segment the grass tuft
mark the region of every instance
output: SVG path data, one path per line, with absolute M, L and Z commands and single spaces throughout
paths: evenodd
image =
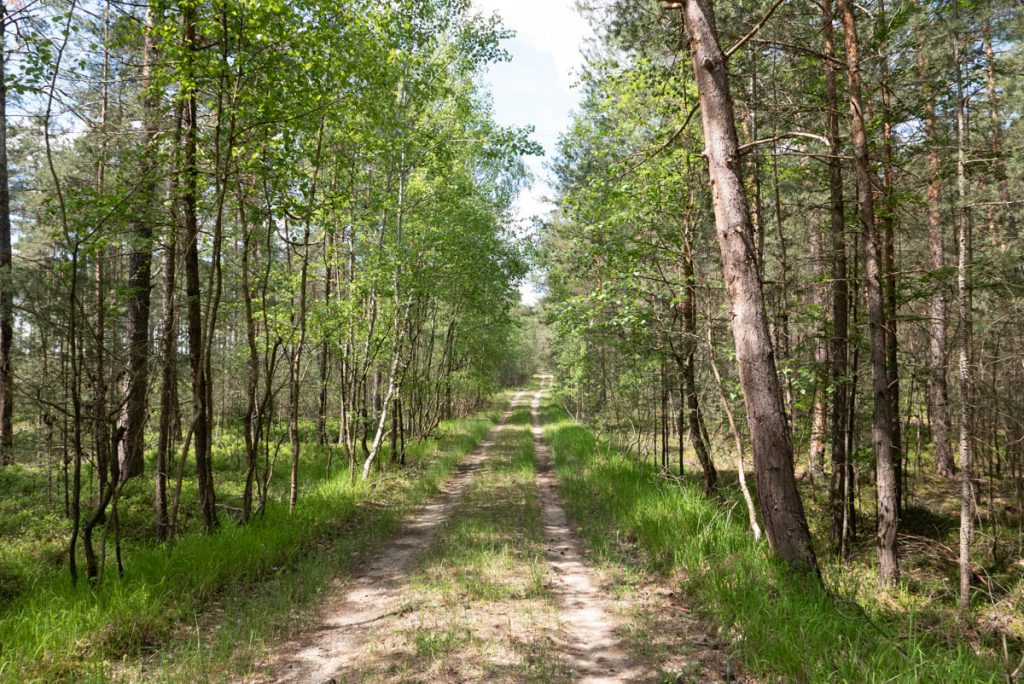
M 891 615 L 866 615 L 860 607 L 832 599 L 812 577 L 794 571 L 771 557 L 765 544 L 755 544 L 739 511 L 703 497 L 696 483 L 679 484 L 658 476 L 654 467 L 618 453 L 551 403 L 544 411 L 545 438 L 551 448 L 570 516 L 581 526 L 587 546 L 602 562 L 631 563 L 627 547 L 635 544 L 652 572 L 681 574 L 684 589 L 708 617 L 721 627 L 723 638 L 752 674 L 791 681 L 910 682 L 995 682 L 998 665 L 974 654 L 968 644 L 933 641 L 913 624 L 913 613 L 905 621 Z
M 83 582 L 72 588 L 63 565 L 33 566 L 40 544 L 0 557 L 0 587 L 9 598 L 0 607 L 0 682 L 106 681 L 114 677 L 151 681 L 227 678 L 252 671 L 253 663 L 283 635 L 295 630 L 295 614 L 313 605 L 335 575 L 345 570 L 353 560 L 385 538 L 407 512 L 434 494 L 466 454 L 482 439 L 496 419 L 493 410 L 477 417 L 443 423 L 434 438 L 410 446 L 408 468 L 367 483 L 350 484 L 348 470 L 338 467 L 330 481 L 323 480 L 325 452 L 304 449 L 303 486 L 295 515 L 289 515 L 284 497 L 269 502 L 264 515 L 241 527 L 225 518 L 216 534 L 184 533 L 171 548 L 142 540 L 125 539 L 126 576 L 118 579 L 108 559 L 108 574 L 100 588 Z M 217 463 L 222 478 L 237 470 L 235 459 L 225 454 Z M 225 481 L 222 491 L 228 497 L 235 482 Z

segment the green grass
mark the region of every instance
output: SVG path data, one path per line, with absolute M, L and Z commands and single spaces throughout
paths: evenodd
M 547 582 L 549 570 L 543 546 L 543 523 L 535 480 L 533 444 L 528 407 L 519 407 L 496 437 L 488 456 L 463 491 L 450 514 L 419 557 L 404 594 L 408 613 L 378 623 L 367 639 L 370 646 L 346 681 L 420 682 L 425 681 L 571 681 L 549 638 L 557 626 L 557 603 Z
M 617 452 L 596 439 L 592 431 L 568 418 L 560 408 L 548 403 L 544 412 L 545 438 L 551 447 L 569 513 L 581 527 L 588 547 L 603 562 L 619 564 L 634 562 L 638 550 L 648 571 L 682 576 L 683 588 L 703 614 L 722 628 L 722 638 L 753 675 L 790 681 L 909 682 L 981 682 L 997 680 L 997 664 L 975 655 L 968 644 L 932 640 L 914 625 L 914 617 L 876 612 L 870 616 L 854 605 L 831 599 L 812 577 L 795 572 L 771 557 L 765 544 L 755 544 L 745 524 L 743 509 L 704 499 L 696 482 L 680 485 L 660 477 L 652 466 Z
M 466 644 L 474 640 L 472 632 L 467 628 L 454 625 L 448 625 L 441 629 L 418 627 L 415 632 L 416 653 L 418 657 L 433 660 L 441 660 Z
M 534 461 L 529 409 L 524 407 L 516 410 L 497 439 L 490 456 L 467 488 L 454 513 L 442 526 L 437 537 L 422 558 L 413 584 L 416 588 L 438 592 L 441 602 L 486 601 L 544 598 L 550 594 L 544 587 L 547 565 L 542 544 L 543 528 L 534 479 Z
M 183 534 L 172 548 L 129 538 L 125 545 L 126 576 L 119 580 L 110 569 L 102 587 L 94 588 L 83 582 L 73 588 L 59 562 L 28 568 L 45 535 L 39 525 L 27 527 L 16 552 L 0 556 L 0 577 L 9 577 L 10 597 L 0 608 L 0 681 L 105 681 L 114 676 L 171 681 L 216 679 L 248 671 L 255 659 L 284 634 L 294 631 L 296 615 L 311 606 L 333 577 L 364 552 L 385 538 L 406 512 L 438 491 L 439 486 L 492 425 L 496 414 L 491 411 L 474 418 L 448 422 L 440 427 L 436 438 L 411 445 L 409 467 L 367 484 L 350 485 L 347 470 L 340 466 L 329 483 L 322 477 L 325 452 L 310 445 L 304 452 L 303 487 L 295 515 L 289 515 L 280 495 L 269 503 L 265 515 L 242 527 L 225 518 L 215 535 Z M 229 500 L 238 482 L 227 477 L 237 459 L 222 454 L 217 465 L 221 500 Z M 275 480 L 278 490 L 288 484 L 285 477 Z M 190 506 L 187 491 L 181 506 Z M 123 517 L 131 518 L 130 504 Z

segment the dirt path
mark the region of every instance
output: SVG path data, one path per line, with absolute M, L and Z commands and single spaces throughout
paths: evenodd
M 401 532 L 326 603 L 318 624 L 284 647 L 259 682 L 339 682 L 658 682 L 658 667 L 625 639 L 635 629 L 635 612 L 648 609 L 633 600 L 612 601 L 602 590 L 598 575 L 585 562 L 581 543 L 566 515 L 540 422 L 541 388 L 530 397 L 517 393 L 497 425 L 461 465 L 436 500 L 415 512 L 404 524 Z
M 545 553 L 552 572 L 552 584 L 559 603 L 559 616 L 568 657 L 579 682 L 593 683 L 641 681 L 651 676 L 650 671 L 632 662 L 616 635 L 616 623 L 608 609 L 608 599 L 600 589 L 598 579 L 585 561 L 581 542 L 568 520 L 551 461 L 550 450 L 544 441 L 539 409 L 542 393 L 540 389 L 531 401 L 531 417 L 537 473 L 536 477 L 539 491 L 544 525 Z M 543 381 L 546 385 L 551 379 L 545 375 Z
M 275 672 L 267 681 L 304 683 L 342 681 L 337 675 L 352 667 L 375 623 L 406 610 L 404 595 L 419 552 L 428 545 L 440 526 L 447 518 L 485 459 L 498 436 L 507 426 L 508 419 L 523 402 L 524 392 L 518 392 L 514 397 L 498 423 L 478 446 L 460 464 L 454 476 L 443 486 L 441 495 L 415 512 L 405 523 L 399 536 L 380 551 L 358 576 L 354 577 L 342 595 L 329 601 L 319 625 L 299 644 L 292 644 L 294 650 L 273 665 Z

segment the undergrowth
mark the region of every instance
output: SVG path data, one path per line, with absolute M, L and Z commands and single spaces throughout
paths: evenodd
M 681 576 L 684 589 L 702 613 L 721 628 L 723 639 L 752 674 L 786 681 L 911 682 L 995 682 L 999 665 L 975 653 L 967 643 L 932 637 L 915 625 L 913 613 L 903 616 L 830 596 L 813 577 L 793 571 L 771 556 L 765 544 L 755 544 L 741 509 L 704 498 L 697 482 L 664 479 L 652 465 L 623 455 L 595 436 L 592 431 L 569 418 L 561 408 L 549 403 L 544 407 L 545 438 L 551 448 L 570 516 L 580 525 L 589 550 L 602 562 L 627 562 L 622 537 L 634 542 L 650 571 Z
M 294 614 L 311 605 L 337 573 L 346 569 L 359 554 L 385 538 L 408 511 L 434 494 L 459 461 L 478 443 L 495 421 L 493 410 L 476 417 L 442 423 L 436 437 L 409 446 L 408 467 L 364 483 L 350 484 L 349 471 L 340 466 L 328 482 L 323 478 L 324 457 L 312 444 L 305 452 L 303 487 L 295 514 L 289 515 L 286 501 L 270 500 L 264 514 L 242 527 L 225 518 L 216 534 L 187 533 L 170 547 L 134 538 L 125 540 L 125 576 L 119 579 L 111 568 L 99 588 L 84 581 L 73 587 L 61 562 L 19 573 L 8 564 L 19 585 L 0 605 L 0 682 L 106 681 L 112 678 L 159 680 L 214 679 L 251 670 L 254 660 L 282 634 L 294 630 Z M 219 470 L 231 470 L 230 458 L 223 457 Z

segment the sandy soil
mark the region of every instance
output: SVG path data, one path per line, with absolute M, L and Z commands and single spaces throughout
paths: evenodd
M 462 493 L 488 455 L 498 433 L 506 427 L 508 418 L 524 399 L 521 391 L 515 396 L 498 423 L 476 449 L 467 456 L 437 498 L 419 509 L 405 522 L 399 536 L 379 551 L 357 575 L 337 594 L 326 601 L 320 623 L 304 635 L 298 643 L 287 644 L 266 681 L 305 683 L 313 682 L 346 681 L 341 675 L 353 666 L 366 644 L 366 638 L 376 622 L 405 611 L 404 594 L 419 551 L 427 546 L 442 523 L 447 519 Z
M 251 681 L 268 682 L 696 682 L 733 680 L 726 655 L 703 623 L 692 617 L 680 597 L 653 578 L 624 583 L 614 570 L 597 570 L 587 562 L 582 541 L 567 516 L 539 418 L 543 387 L 530 396 L 520 391 L 487 437 L 461 464 L 435 500 L 414 512 L 404 523 L 398 535 L 331 592 L 314 623 L 272 655 Z
M 652 673 L 632 662 L 616 635 L 616 625 L 608 609 L 608 598 L 600 591 L 598 579 L 584 560 L 582 543 L 568 521 L 551 462 L 550 451 L 544 441 L 539 412 L 541 392 L 537 392 L 531 403 L 531 412 L 538 485 L 544 520 L 545 553 L 553 575 L 552 583 L 559 601 L 563 644 L 579 682 L 593 683 L 638 681 L 650 678 Z

